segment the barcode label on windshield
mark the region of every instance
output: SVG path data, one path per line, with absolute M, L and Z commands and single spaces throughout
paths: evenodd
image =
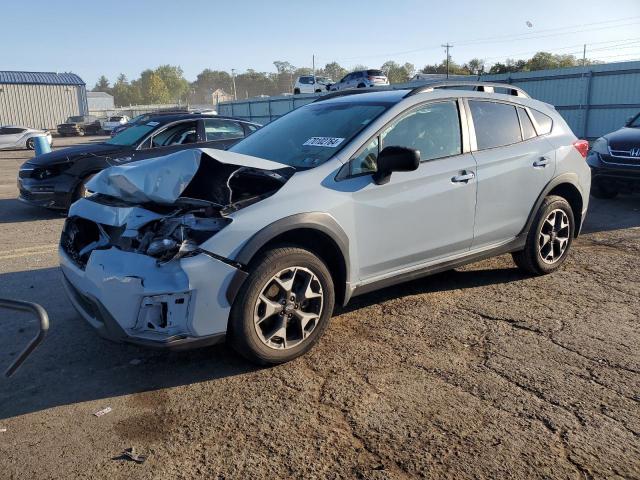
M 312 137 L 306 141 L 303 145 L 306 146 L 313 146 L 334 148 L 338 146 L 345 138 L 331 137 Z

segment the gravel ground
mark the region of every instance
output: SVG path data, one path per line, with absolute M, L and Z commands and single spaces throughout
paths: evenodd
M 111 343 L 98 337 L 75 313 L 62 291 L 55 250 L 63 220 L 60 215 L 30 207 L 16 201 L 16 170 L 31 152 L 0 151 L 0 295 L 39 302 L 49 310 L 52 324 L 49 337 L 12 379 L 0 379 L 0 477 L 9 479 L 62 478 L 392 478 L 640 478 L 640 196 L 629 196 L 609 201 L 593 200 L 584 233 L 575 244 L 567 265 L 554 275 L 536 278 L 524 277 L 505 256 L 360 297 L 333 318 L 331 326 L 319 345 L 305 357 L 275 368 L 258 369 L 242 360 L 224 345 L 191 352 L 165 353 Z M 35 323 L 19 315 L 1 312 L 0 365 L 3 369 L 34 333 Z M 143 465 L 117 458 L 127 446 L 149 456 Z M 58 139 L 58 146 L 99 139 Z M 113 412 L 97 419 L 92 413 L 109 406 Z

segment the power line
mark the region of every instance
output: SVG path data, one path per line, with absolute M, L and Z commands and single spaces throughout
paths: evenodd
M 513 41 L 530 40 L 540 38 L 547 38 L 585 32 L 595 31 L 613 28 L 617 28 L 639 24 L 640 16 L 634 16 L 623 18 L 559 27 L 517 34 L 510 34 L 491 37 L 486 37 L 469 40 L 463 40 L 455 43 L 459 46 L 465 46 L 492 43 L 515 42 Z M 439 46 L 431 46 L 382 54 L 365 55 L 356 57 L 350 57 L 334 58 L 335 61 L 346 61 L 359 60 L 367 58 L 374 58 L 391 57 L 429 50 L 439 49 Z M 595 26 L 597 25 L 605 25 L 597 28 L 583 28 L 590 26 Z M 622 24 L 608 25 L 604 24 L 627 22 Z M 540 33 L 557 32 L 546 35 L 540 35 Z
M 445 48 L 446 54 L 446 77 L 448 80 L 449 76 L 449 68 L 450 56 L 449 52 L 453 45 L 452 45 L 447 42 L 446 44 L 440 46 L 444 48 Z

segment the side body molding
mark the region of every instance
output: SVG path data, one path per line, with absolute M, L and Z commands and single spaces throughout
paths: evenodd
M 342 258 L 337 261 L 342 264 L 346 281 L 344 287 L 344 299 L 346 303 L 351 295 L 351 291 L 348 287 L 350 275 L 349 239 L 343 229 L 330 214 L 322 212 L 307 212 L 293 215 L 280 219 L 265 227 L 253 235 L 241 248 L 233 260 L 243 265 L 248 265 L 257 252 L 270 241 L 279 236 L 293 230 L 315 230 L 329 237 L 340 251 Z M 237 278 L 233 279 L 226 295 L 228 302 L 232 304 L 240 288 L 247 276 L 246 272 L 238 271 Z M 335 288 L 341 288 L 337 284 Z

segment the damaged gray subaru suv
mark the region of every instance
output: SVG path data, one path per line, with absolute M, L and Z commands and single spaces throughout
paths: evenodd
M 240 353 L 259 364 L 286 362 L 310 350 L 326 329 L 336 305 L 345 305 L 353 296 L 500 254 L 511 253 L 517 266 L 536 275 L 551 273 L 562 265 L 586 215 L 591 175 L 586 163 L 587 143 L 576 138 L 554 107 L 530 98 L 522 90 L 504 84 L 440 83 L 409 90 L 348 91 L 329 94 L 270 123 L 226 151 L 198 148 L 103 170 L 86 185 L 91 195 L 72 204 L 60 241 L 61 267 L 68 296 L 81 316 L 107 338 L 144 345 L 175 348 L 209 345 L 227 338 Z

